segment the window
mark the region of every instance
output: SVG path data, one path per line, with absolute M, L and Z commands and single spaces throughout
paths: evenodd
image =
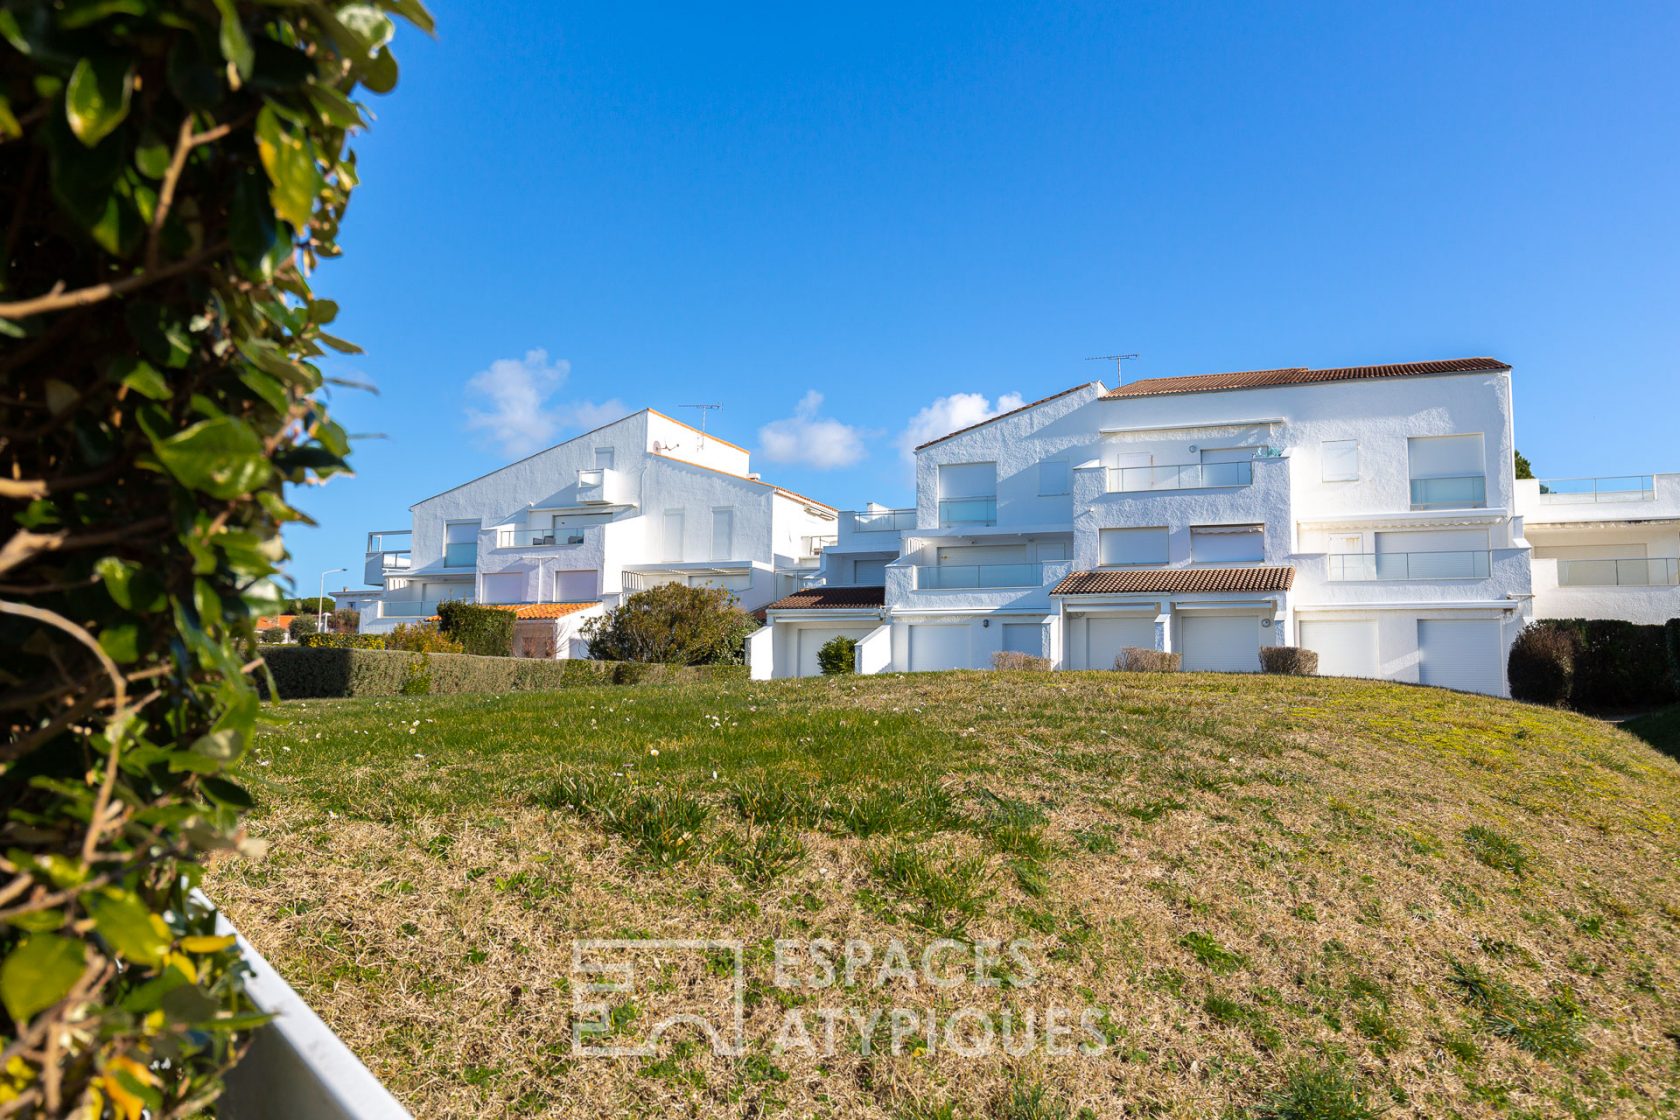
M 613 469 L 614 464 L 615 448 L 608 446 L 596 448 L 594 454 L 595 468 Z
M 1071 466 L 1067 460 L 1052 460 L 1039 463 L 1038 470 L 1040 496 L 1053 496 L 1071 494 Z
M 683 541 L 684 533 L 684 514 L 682 509 L 673 509 L 664 511 L 662 527 L 662 550 L 661 559 L 668 562 L 682 560 L 684 555 Z
M 733 522 L 733 508 L 715 508 L 712 512 L 712 546 L 711 559 L 730 559 L 732 548 Z
M 938 469 L 939 522 L 942 527 L 966 525 L 991 525 L 996 523 L 996 462 L 967 464 L 941 464 Z
M 1409 438 L 1408 443 L 1412 509 L 1482 508 L 1486 506 L 1486 483 L 1483 434 Z
M 476 565 L 476 546 L 480 525 L 475 521 L 447 522 L 444 555 L 445 567 L 470 567 Z
M 1335 440 L 1322 442 L 1321 453 L 1322 481 L 1329 482 L 1356 481 L 1359 477 L 1358 446 L 1357 440 Z
M 526 576 L 524 572 L 485 574 L 482 581 L 483 602 L 494 604 L 509 604 L 525 602 Z
M 1191 558 L 1193 563 L 1202 564 L 1220 563 L 1227 564 L 1257 563 L 1264 560 L 1264 531 L 1261 525 L 1198 526 L 1191 529 Z
M 1164 527 L 1103 529 L 1100 533 L 1101 564 L 1108 566 L 1136 566 L 1163 565 L 1169 562 L 1169 531 Z

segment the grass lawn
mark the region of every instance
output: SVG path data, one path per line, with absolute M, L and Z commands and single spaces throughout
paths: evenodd
M 1316 1118 L 1673 1116 L 1680 1102 L 1680 764 L 1606 724 L 1563 712 L 1429 689 L 1328 679 L 1196 675 L 964 673 L 279 704 L 246 769 L 268 858 L 215 864 L 205 886 L 233 919 L 417 1116 L 803 1116 L 1033 1120 L 1095 1116 Z M 745 944 L 745 1053 L 719 1057 L 686 1027 L 650 1056 L 612 1059 L 573 1053 L 574 938 L 736 939 Z M 633 1042 L 660 1013 L 713 1000 L 729 959 L 659 956 L 631 993 L 608 997 L 609 1040 Z M 775 973 L 777 938 L 853 941 L 854 984 L 804 988 Z M 932 1041 L 871 1011 L 929 1015 L 974 1046 L 982 1029 L 1015 1045 L 968 1058 L 935 1028 Z M 1089 1015 L 1063 1054 L 1021 1027 L 1054 1006 Z M 954 987 L 934 987 L 915 967 L 888 968 L 896 942 L 911 960 L 957 961 Z M 809 1025 L 817 1048 L 788 1043 L 788 1020 Z M 844 1008 L 830 1043 L 816 1026 Z

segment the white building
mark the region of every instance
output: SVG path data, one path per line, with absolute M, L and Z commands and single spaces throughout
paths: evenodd
M 999 649 L 1039 653 L 1060 668 L 1109 668 L 1125 646 L 1178 651 L 1186 670 L 1254 671 L 1261 645 L 1300 645 L 1319 652 L 1322 671 L 1504 694 L 1508 645 L 1534 612 L 1529 548 L 1514 468 L 1510 367 L 1497 359 L 1477 358 L 1323 370 L 1288 369 L 1144 380 L 1111 389 L 1088 383 L 933 441 L 917 450 L 917 508 L 843 513 L 818 584 L 772 604 L 748 648 L 755 678 L 815 673 L 817 648 L 837 633 L 859 639 L 859 671 L 984 668 Z M 1640 537 L 1653 575 L 1672 574 L 1676 530 Z M 1668 480 L 1641 509 L 1675 513 L 1680 493 Z M 1671 582 L 1654 613 L 1680 614 Z M 1629 559 L 1637 529 L 1597 529 L 1624 535 Z
M 820 550 L 836 533 L 834 509 L 750 474 L 747 450 L 648 408 L 412 505 L 411 529 L 369 533 L 364 578 L 378 590 L 338 593 L 340 601 L 361 603 L 363 632 L 381 632 L 434 615 L 443 599 L 508 605 L 520 618 L 515 647 L 527 656 L 582 656 L 577 634 L 582 620 L 613 606 L 628 593 L 668 581 L 728 588 L 749 611 L 789 593 L 816 574 Z
M 1643 624 L 1659 624 L 1680 615 L 1680 473 L 1611 478 L 1518 480 L 1517 499 L 1532 549 L 1532 576 L 1537 618 L 1619 618 Z

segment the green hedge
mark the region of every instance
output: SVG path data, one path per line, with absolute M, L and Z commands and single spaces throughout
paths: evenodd
M 457 601 L 445 601 L 438 604 L 439 631 L 446 637 L 460 644 L 466 654 L 506 657 L 512 655 L 516 618 L 512 610 Z
M 1551 631 L 1567 636 L 1574 646 L 1573 677 L 1567 701 L 1570 707 L 1590 711 L 1618 711 L 1652 706 L 1680 701 L 1680 680 L 1676 676 L 1673 643 L 1680 639 L 1680 630 L 1673 619 L 1667 625 L 1642 625 L 1620 620 L 1538 620 L 1530 629 Z
M 687 667 L 580 660 L 547 660 L 455 654 L 421 654 L 382 650 L 291 646 L 263 650 L 263 656 L 281 699 L 389 696 L 408 694 L 494 693 L 555 690 L 591 685 L 746 679 L 744 666 L 707 666 Z

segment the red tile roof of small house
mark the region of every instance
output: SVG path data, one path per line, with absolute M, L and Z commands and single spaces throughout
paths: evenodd
M 1508 363 L 1489 357 L 1466 358 L 1363 366 L 1314 369 L 1303 367 L 1165 377 L 1144 379 L 1121 385 L 1103 394 L 1103 399 L 1117 399 L 1213 391 L 1260 388 L 1289 385 L 1463 373 L 1510 371 Z
M 764 611 L 827 609 L 864 609 L 884 606 L 884 586 L 838 586 L 810 588 L 796 592 L 766 606 Z
M 1109 569 L 1071 573 L 1052 589 L 1051 595 L 1145 593 L 1260 592 L 1288 590 L 1292 586 L 1295 570 L 1291 567 L 1255 567 L 1247 568 Z

